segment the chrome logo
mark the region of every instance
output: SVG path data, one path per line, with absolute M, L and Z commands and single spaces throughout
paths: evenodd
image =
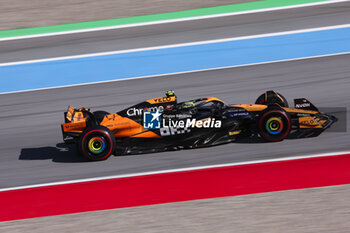
M 276 117 L 270 117 L 266 123 L 266 129 L 270 134 L 275 135 L 281 133 L 281 132 L 283 128 L 283 123 L 281 119 Z
M 105 142 L 102 138 L 98 137 L 94 137 L 90 139 L 88 143 L 88 147 L 90 151 L 94 154 L 98 154 L 102 152 L 103 150 L 104 152 L 105 146 Z

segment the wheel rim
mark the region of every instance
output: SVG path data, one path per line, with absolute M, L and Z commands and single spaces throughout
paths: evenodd
M 270 110 L 266 112 L 261 116 L 258 125 L 259 123 L 259 133 L 265 140 L 273 142 L 283 140 L 289 133 L 291 129 L 291 122 L 289 117 L 284 111 L 277 109 L 275 110 Z
M 105 149 L 106 145 L 104 138 L 98 137 L 94 137 L 89 140 L 88 145 L 89 151 L 94 154 L 98 154 L 102 153 Z
M 266 129 L 269 134 L 276 135 L 282 132 L 282 131 L 284 127 L 283 122 L 280 118 L 276 117 L 272 117 L 267 120 L 265 125 Z

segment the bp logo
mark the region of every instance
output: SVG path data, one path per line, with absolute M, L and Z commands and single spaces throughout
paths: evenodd
M 143 113 L 143 127 L 147 129 L 160 129 L 161 127 L 161 113 L 157 110 L 156 112 L 145 110 Z

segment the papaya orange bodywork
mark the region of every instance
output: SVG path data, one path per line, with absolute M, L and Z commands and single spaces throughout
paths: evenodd
M 104 126 L 110 129 L 113 133 L 115 137 L 160 137 L 160 136 L 146 129 L 144 129 L 142 125 L 128 118 L 124 117 L 121 116 L 116 113 L 113 114 L 109 115 L 107 115 L 100 124 L 100 125 Z
M 151 104 L 155 104 L 164 103 L 172 102 L 176 100 L 176 97 L 175 96 L 172 96 L 168 97 L 160 97 L 151 99 L 146 101 L 147 102 Z
M 73 122 L 65 123 L 61 124 L 64 131 L 67 132 L 78 133 L 82 133 L 86 127 L 86 122 L 85 120 L 81 120 L 83 121 Z
M 248 111 L 262 111 L 268 107 L 266 105 L 254 104 L 239 104 L 235 105 L 230 105 L 234 107 L 239 107 L 243 108 Z

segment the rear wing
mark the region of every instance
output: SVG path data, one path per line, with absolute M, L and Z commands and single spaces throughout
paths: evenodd
M 294 104 L 296 109 L 300 109 L 307 110 L 315 111 L 319 112 L 319 111 L 311 102 L 304 98 L 297 98 L 299 99 L 294 99 Z
M 75 122 L 83 120 L 87 119 L 86 118 L 86 114 L 83 114 L 89 111 L 89 109 L 85 108 L 76 109 L 71 106 L 68 106 L 67 112 L 64 113 L 65 119 L 65 123 Z
M 72 122 L 73 116 L 75 111 L 73 107 L 69 106 L 68 107 L 67 112 L 65 112 L 65 120 L 66 124 L 68 122 Z
M 75 143 L 77 138 L 82 134 L 87 125 L 87 121 L 89 113 L 89 109 L 84 108 L 76 109 L 70 106 L 69 106 L 66 112 L 64 112 L 65 123 L 61 124 L 61 129 L 63 137 L 63 139 L 66 144 Z

